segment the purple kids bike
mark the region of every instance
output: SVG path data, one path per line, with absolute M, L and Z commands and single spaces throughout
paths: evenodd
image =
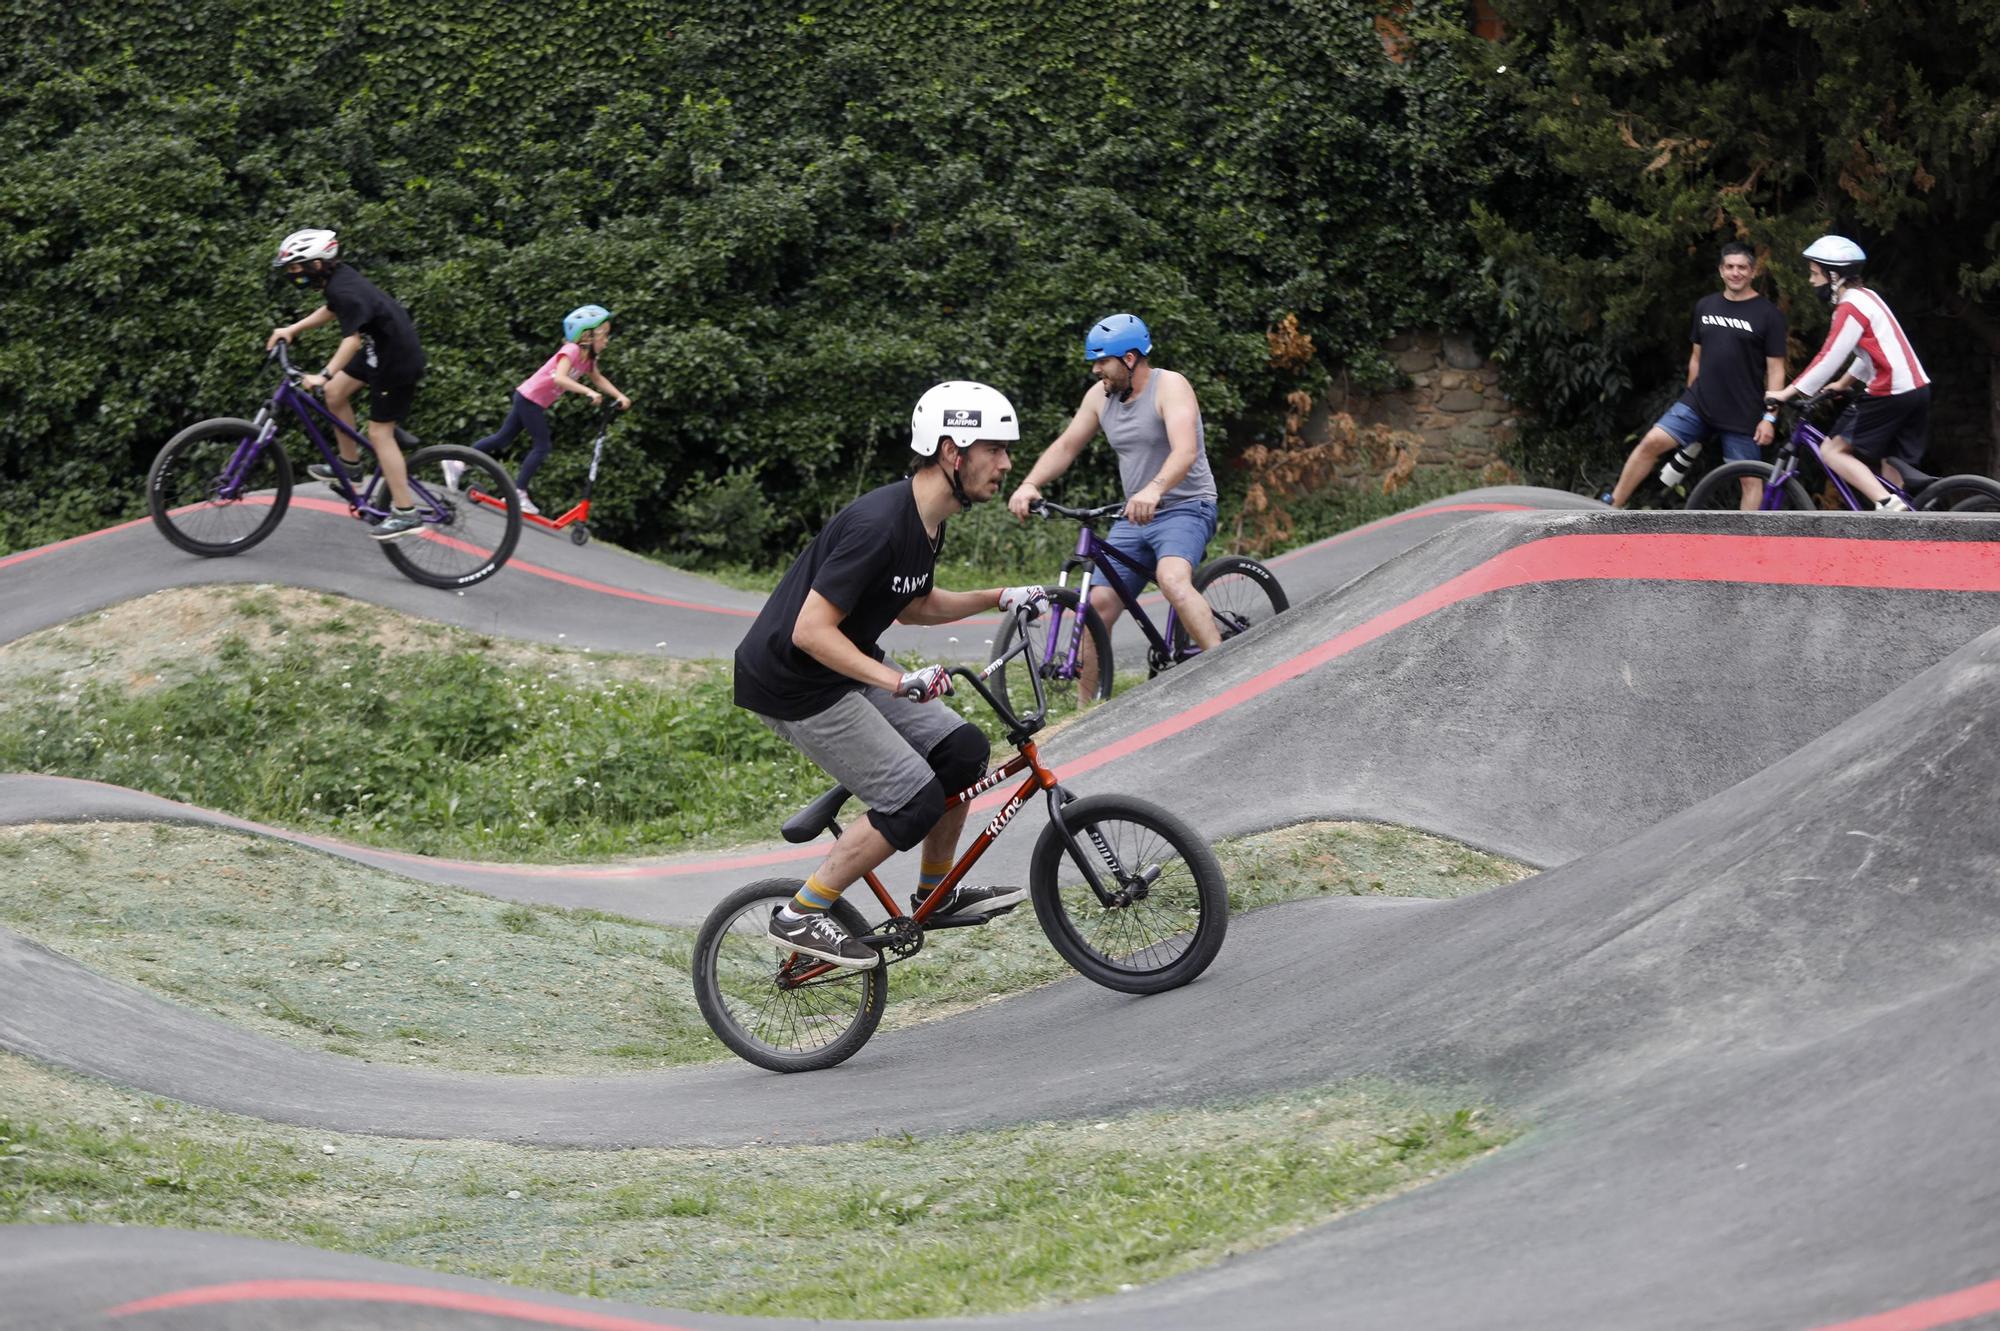
M 1152 571 L 1100 538 L 1093 524 L 1122 516 L 1123 503 L 1078 510 L 1040 499 L 1029 509 L 1036 517 L 1073 519 L 1081 523 L 1076 550 L 1063 564 L 1057 584 L 1048 587 L 1051 611 L 1031 626 L 1011 619 L 994 646 L 991 662 L 1005 659 L 1025 634 L 1029 639 L 1029 650 L 1011 660 L 994 677 L 997 694 L 1003 699 L 1028 697 L 1026 671 L 1032 669 L 1045 681 L 1083 681 L 1090 691 L 1086 702 L 1107 699 L 1114 689 L 1114 672 L 1110 629 L 1089 602 L 1093 584 L 1110 587 L 1148 642 L 1148 677 L 1201 653 L 1169 607 L 1162 627 L 1157 629 L 1136 595 L 1126 590 L 1118 565 L 1137 574 L 1142 588 Z M 1286 610 L 1290 604 L 1275 575 L 1265 566 L 1245 556 L 1227 555 L 1203 562 L 1193 573 L 1192 584 L 1208 604 L 1224 643 Z M 1070 574 L 1080 570 L 1081 576 L 1072 588 Z
M 291 502 L 295 473 L 278 436 L 283 412 L 290 412 L 336 478 L 328 484 L 349 515 L 372 525 L 387 518 L 390 504 L 387 482 L 368 462 L 372 451 L 365 436 L 344 425 L 316 396 L 297 386 L 303 373 L 292 366 L 282 340 L 271 353 L 282 365 L 283 378 L 254 419 L 214 418 L 185 428 L 163 447 L 152 464 L 147 483 L 151 516 L 162 534 L 176 547 L 203 557 L 233 556 L 253 547 L 274 532 Z M 488 455 L 460 445 L 425 446 L 399 427 L 397 432 L 423 529 L 401 540 L 379 544 L 396 569 L 423 585 L 449 589 L 476 585 L 502 568 L 516 547 L 522 524 L 519 496 L 505 468 Z M 446 482 L 443 463 L 463 463 L 463 480 L 501 501 L 490 507 L 475 503 Z M 340 461 L 334 443 L 337 433 L 354 441 L 363 455 L 357 465 Z M 323 499 L 301 501 L 326 508 Z
M 1813 510 L 1818 506 L 1800 479 L 1803 449 L 1820 465 L 1848 510 L 1874 511 L 1874 504 L 1856 494 L 1825 462 L 1820 449 L 1828 437 L 1806 419 L 1812 408 L 1839 396 L 1824 393 L 1789 404 L 1796 412 L 1792 432 L 1770 461 L 1730 461 L 1711 470 L 1690 492 L 1686 509 L 1718 511 L 1740 509 L 1743 481 L 1748 478 L 1761 488 L 1758 511 Z M 1936 478 L 1899 461 L 1877 470 L 1885 486 L 1917 511 L 2000 512 L 2000 482 L 1972 474 Z

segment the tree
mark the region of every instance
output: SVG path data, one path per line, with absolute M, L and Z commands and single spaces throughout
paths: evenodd
M 1481 53 L 1487 68 L 1504 65 L 1516 113 L 1542 142 L 1551 179 L 1478 218 L 1493 289 L 1514 316 L 1502 343 L 1514 387 L 1549 423 L 1543 441 L 1600 450 L 1641 421 L 1644 394 L 1673 383 L 1686 355 L 1686 310 L 1713 282 L 1716 249 L 1727 239 L 1751 242 L 1767 260 L 1767 286 L 1792 317 L 1796 350 L 1811 355 L 1827 317 L 1810 299 L 1800 250 L 1818 233 L 1850 234 L 1871 253 L 1870 280 L 1888 292 L 1934 376 L 1938 418 L 1972 422 L 1933 445 L 1934 464 L 1990 471 L 2000 422 L 2000 83 L 2000 7 L 1987 0 L 1935 0 L 1922 6 L 1818 0 L 1787 5 L 1729 0 L 1500 0 L 1512 36 L 1498 53 Z

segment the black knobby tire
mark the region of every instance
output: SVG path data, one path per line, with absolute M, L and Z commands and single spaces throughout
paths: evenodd
M 1738 511 L 1741 503 L 1741 479 L 1754 478 L 1767 488 L 1774 473 L 1772 464 L 1746 460 L 1726 463 L 1711 470 L 1694 488 L 1687 500 L 1686 509 L 1692 511 Z M 1795 475 L 1785 481 L 1783 488 L 1783 509 L 1813 512 L 1817 506 Z
M 2000 512 L 2000 482 L 1979 475 L 1963 474 L 1941 478 L 1926 487 L 1913 498 L 1913 507 L 1920 511 L 1935 512 Z
M 1057 658 L 1065 659 L 1080 603 L 1075 589 L 1049 585 L 1046 589 L 1053 607 L 1027 629 L 1030 646 L 1025 658 L 1015 658 L 993 677 L 989 684 L 1010 709 L 1018 711 L 1033 706 L 1034 692 L 1027 670 L 1042 668 L 1049 632 L 1058 632 Z M 1110 632 L 1093 607 L 1084 606 L 1083 627 L 1096 655 L 1096 690 L 1092 701 L 1101 701 L 1112 696 L 1114 673 Z M 1020 640 L 1015 631 L 1016 620 L 1011 615 L 1004 618 L 1005 625 L 988 660 L 995 660 L 1014 648 Z M 1045 679 L 1044 690 L 1074 689 L 1076 681 Z
M 696 937 L 692 969 L 695 994 L 703 1018 L 727 1047 L 752 1064 L 777 1072 L 811 1071 L 834 1066 L 857 1052 L 876 1030 L 886 1006 L 887 976 L 881 965 L 869 970 L 841 969 L 792 989 L 781 988 L 776 980 L 786 957 L 764 936 L 772 909 L 791 899 L 802 883 L 797 879 L 767 879 L 739 888 L 711 911 Z M 856 936 L 871 932 L 857 908 L 842 900 L 831 911 L 834 921 Z
M 406 456 L 411 486 L 426 522 L 422 530 L 400 540 L 380 543 L 384 554 L 399 571 L 423 585 L 446 589 L 469 587 L 499 572 L 516 549 L 522 526 L 519 495 L 505 467 L 488 454 L 461 445 L 432 445 Z M 446 460 L 464 464 L 460 491 L 447 487 L 441 467 Z M 473 488 L 504 502 L 504 510 L 480 504 L 468 497 Z M 386 486 L 377 486 L 378 503 L 386 493 Z
M 277 439 L 270 439 L 227 494 L 220 483 L 238 449 L 255 440 L 258 430 L 254 422 L 233 418 L 215 418 L 187 427 L 164 445 L 152 463 L 147 480 L 148 503 L 153 522 L 172 545 L 205 558 L 240 554 L 267 538 L 283 518 L 292 495 L 293 475 L 289 457 Z
M 1287 610 L 1290 604 L 1274 573 L 1259 562 L 1246 556 L 1227 555 L 1206 562 L 1193 573 L 1193 585 L 1208 603 L 1224 643 Z M 1194 645 L 1177 617 L 1174 628 L 1173 648 L 1176 659 L 1186 659 Z
M 1088 858 L 1108 890 L 1120 888 L 1113 865 L 1147 880 L 1145 888 L 1130 904 L 1107 906 L 1100 901 L 1070 857 L 1063 835 L 1052 822 L 1044 829 L 1031 862 L 1030 887 L 1039 922 L 1056 950 L 1079 972 L 1096 983 L 1125 993 L 1150 994 L 1187 984 L 1209 967 L 1223 943 L 1228 919 L 1227 891 L 1221 868 L 1210 846 L 1179 818 L 1149 801 L 1107 794 L 1079 799 L 1064 806 L 1063 815 L 1079 851 Z

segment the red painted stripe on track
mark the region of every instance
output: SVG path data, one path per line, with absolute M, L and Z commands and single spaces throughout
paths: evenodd
M 1155 744 L 1447 606 L 1498 590 L 1530 584 L 1576 580 L 1693 581 L 1990 592 L 2000 592 L 2000 545 L 1984 543 L 1684 534 L 1557 535 L 1519 545 L 1176 716 L 1168 718 L 1063 766 L 1058 775 L 1070 778 Z
M 369 1302 L 440 1308 L 463 1313 L 587 1331 L 684 1331 L 673 1324 L 532 1303 L 525 1300 L 470 1292 L 379 1282 L 295 1279 L 272 1279 L 205 1286 L 133 1301 L 106 1310 L 105 1317 L 120 1318 L 153 1312 L 245 1302 Z
M 59 550 L 150 523 L 151 518 L 141 518 L 11 555 L 0 559 L 0 570 Z
M 505 567 L 599 594 L 656 605 L 732 617 L 753 618 L 759 611 L 717 606 L 631 590 L 560 572 L 514 557 Z M 320 511 L 345 515 L 348 511 L 345 503 L 295 495 L 293 504 Z
M 1814 1331 L 1925 1331 L 2000 1312 L 2000 1279 L 1859 1319 L 1817 1327 Z

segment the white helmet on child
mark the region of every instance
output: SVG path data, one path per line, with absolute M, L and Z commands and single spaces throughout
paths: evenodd
M 272 266 L 277 269 L 291 264 L 321 260 L 337 260 L 339 246 L 337 235 L 333 230 L 312 228 L 295 231 L 281 241 Z
M 962 449 L 977 442 L 1012 443 L 1020 439 L 1017 415 L 1006 396 L 988 385 L 970 381 L 948 381 L 934 386 L 922 395 L 912 412 L 910 449 L 922 457 L 935 456 L 941 436 L 948 436 Z

